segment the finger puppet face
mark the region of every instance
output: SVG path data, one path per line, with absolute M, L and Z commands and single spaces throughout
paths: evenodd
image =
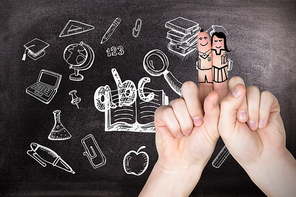
M 215 34 L 213 37 L 213 41 L 212 45 L 213 43 L 213 48 L 216 49 L 225 49 L 224 46 L 224 38 L 218 38 Z
M 198 35 L 197 39 L 198 43 L 198 50 L 204 52 L 210 49 L 211 49 L 211 41 L 209 36 L 207 32 L 200 32 Z

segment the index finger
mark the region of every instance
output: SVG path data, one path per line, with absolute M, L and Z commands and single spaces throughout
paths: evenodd
M 184 83 L 181 90 L 183 99 L 184 99 L 186 104 L 187 110 L 193 121 L 195 126 L 199 126 L 202 124 L 203 120 L 203 114 L 202 105 L 199 98 L 199 90 L 197 86 L 194 82 L 189 82 L 189 81 Z
M 206 97 L 213 89 L 213 83 L 212 62 L 212 53 L 211 51 L 212 49 L 210 37 L 207 32 L 204 32 L 201 30 L 197 37 L 198 55 L 196 65 L 198 72 L 198 78 L 200 94 L 200 99 L 202 103 Z
M 218 92 L 219 94 L 219 103 L 228 93 L 228 75 L 227 52 L 230 52 L 227 47 L 226 39 L 226 35 L 222 32 L 214 32 L 211 39 L 212 45 L 213 66 L 213 80 L 214 90 Z

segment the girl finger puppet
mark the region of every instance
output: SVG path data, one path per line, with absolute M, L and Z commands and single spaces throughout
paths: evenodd
M 212 63 L 212 57 L 211 48 L 212 50 L 210 38 L 207 32 L 204 32 L 201 30 L 197 37 L 198 49 L 198 61 L 196 62 L 197 66 L 198 72 L 199 83 L 213 83 Z
M 216 32 L 212 34 L 212 40 L 211 38 L 212 47 L 213 67 L 213 74 L 214 90 L 216 90 L 219 94 L 219 102 L 227 95 L 228 91 L 228 82 L 227 84 L 228 77 L 228 73 L 227 56 L 226 52 L 230 52 L 227 47 L 226 40 L 226 35 L 222 32 Z
M 227 56 L 226 52 L 230 52 L 230 50 L 228 50 L 226 43 L 226 35 L 222 32 L 216 32 L 212 34 L 212 42 L 211 40 L 212 46 L 213 66 L 213 81 L 216 83 L 222 83 L 226 81 L 227 81 L 228 77 L 227 62 Z

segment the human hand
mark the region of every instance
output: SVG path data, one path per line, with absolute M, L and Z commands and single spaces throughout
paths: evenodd
M 222 100 L 221 104 L 220 117 L 218 126 L 219 132 L 225 144 L 232 155 L 237 161 L 246 171 L 255 184 L 268 196 L 294 196 L 296 192 L 295 186 L 296 178 L 296 161 L 285 146 L 285 129 L 280 114 L 280 107 L 278 102 L 274 95 L 266 91 L 260 93 L 257 87 L 251 86 L 246 89 L 243 84 L 243 80 L 237 77 L 230 80 L 229 86 L 232 91 Z
M 211 156 L 218 138 L 219 138 L 219 134 L 217 130 L 217 126 L 219 114 L 218 97 L 218 93 L 214 91 L 210 92 L 204 102 L 204 113 L 199 96 L 199 88 L 192 82 L 185 82 L 182 87 L 182 97 L 174 100 L 167 106 L 162 106 L 156 110 L 155 114 L 156 140 L 156 144 L 159 157 L 158 163 L 165 168 L 172 170 L 186 167 L 197 164 L 204 167 Z
M 229 151 L 242 166 L 248 165 L 261 159 L 271 158 L 278 154 L 281 155 L 285 148 L 285 132 L 282 120 L 280 116 L 280 108 L 277 99 L 269 92 L 265 91 L 260 94 L 259 90 L 255 86 L 251 86 L 246 89 L 243 84 L 243 80 L 237 77 L 230 80 L 229 85 L 231 91 L 223 100 L 221 104 L 221 110 L 219 124 L 219 132 Z
M 199 90 L 195 83 L 191 82 L 185 82 L 182 87 L 182 97 L 174 100 L 167 106 L 162 106 L 157 109 L 155 113 L 156 141 L 156 145 L 159 157 L 140 195 L 141 196 L 188 196 L 194 188 L 200 178 L 201 174 L 213 151 L 219 135 L 217 128 L 219 114 L 218 97 L 218 93 L 213 91 L 205 98 L 203 109 L 199 96 Z

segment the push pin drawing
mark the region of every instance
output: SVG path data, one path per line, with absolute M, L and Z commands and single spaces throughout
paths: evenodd
M 77 97 L 76 92 L 77 94 L 77 90 L 73 90 L 69 92 L 69 94 L 72 98 L 71 103 L 72 105 L 76 105 L 79 110 L 79 105 L 78 104 L 80 103 L 81 99 L 80 97 Z

